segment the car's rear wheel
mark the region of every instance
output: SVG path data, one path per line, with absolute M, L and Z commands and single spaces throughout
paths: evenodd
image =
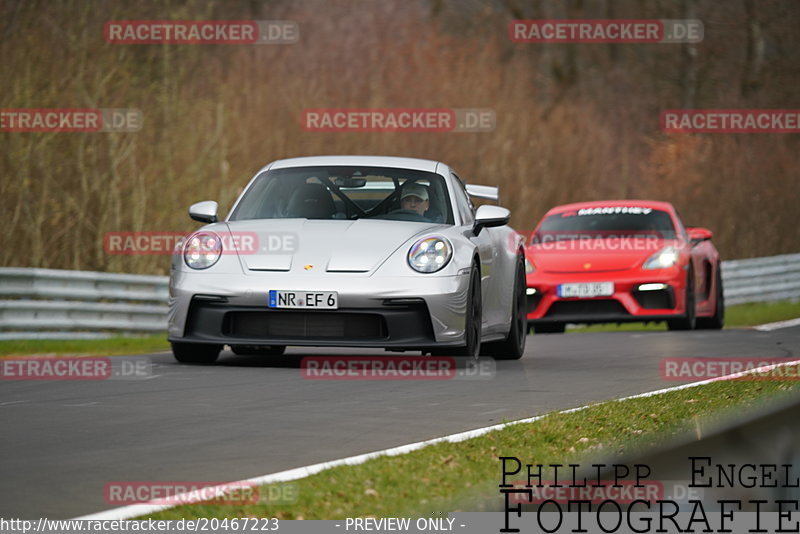
M 686 312 L 684 317 L 667 321 L 668 330 L 676 330 L 681 331 L 694 329 L 696 324 L 696 316 L 694 287 L 694 283 L 690 264 L 689 269 L 689 274 L 687 275 L 685 304 Z
M 545 323 L 533 325 L 533 329 L 534 333 L 539 334 L 560 333 L 564 333 L 565 331 L 566 324 L 561 322 L 554 322 L 552 323 Z
M 270 356 L 279 356 L 284 354 L 286 347 L 281 345 L 263 346 L 237 345 L 232 345 L 231 349 L 234 354 L 241 355 Z
M 723 284 L 719 267 L 718 264 L 715 279 L 716 290 L 715 293 L 715 312 L 713 316 L 709 317 L 697 318 L 696 323 L 696 328 L 701 329 L 721 329 L 724 327 L 725 307 L 723 289 Z
M 521 256 L 517 261 L 514 291 L 512 302 L 511 324 L 508 336 L 505 340 L 486 344 L 483 351 L 498 360 L 518 360 L 524 355 L 527 333 L 526 306 L 526 286 L 524 260 Z
M 176 360 L 182 363 L 205 364 L 209 364 L 214 363 L 217 359 L 222 346 L 214 344 L 188 343 L 182 342 L 171 342 L 172 351 Z

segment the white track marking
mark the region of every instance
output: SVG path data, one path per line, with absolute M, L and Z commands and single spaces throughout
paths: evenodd
M 764 331 L 770 331 L 798 326 L 800 326 L 800 318 L 797 318 L 789 320 L 781 321 L 759 325 L 754 327 L 755 330 Z
M 424 441 L 297 468 L 234 482 L 229 482 L 216 487 L 221 490 L 226 487 L 244 485 L 260 485 L 291 481 L 305 478 L 331 468 L 346 465 L 358 465 L 376 457 L 402 455 L 435 444 L 444 442 L 455 443 L 478 437 L 493 431 L 503 429 L 513 425 L 536 422 L 550 415 L 574 413 L 604 403 L 600 402 L 523 419 L 489 426 Z M 790 362 L 782 362 L 728 375 L 628 396 L 605 402 L 618 402 L 631 399 L 644 398 L 695 387 L 719 381 L 731 380 L 748 374 L 768 371 L 783 366 L 800 364 L 800 359 Z M 79 520 L 104 520 L 125 519 L 153 513 L 177 506 L 177 504 L 156 504 L 152 502 L 125 506 L 75 518 Z M 171 497 L 177 502 L 191 502 L 189 492 Z M 212 488 L 204 488 L 206 492 Z

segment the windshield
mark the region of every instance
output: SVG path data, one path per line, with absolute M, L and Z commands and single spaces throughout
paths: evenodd
M 453 224 L 453 215 L 445 182 L 439 174 L 398 168 L 339 166 L 301 167 L 272 170 L 260 174 L 241 199 L 229 220 L 273 219 L 280 218 L 334 219 L 350 220 L 368 218 L 416 222 L 429 222 Z
M 549 216 L 543 221 L 532 239 L 532 245 L 553 241 L 581 239 L 626 238 L 647 238 L 676 239 L 676 234 L 672 220 L 668 212 L 645 207 L 625 206 L 612 207 L 605 206 L 594 208 L 585 208 L 557 213 Z

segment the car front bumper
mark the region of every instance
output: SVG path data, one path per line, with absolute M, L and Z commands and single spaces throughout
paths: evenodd
M 589 323 L 661 321 L 683 317 L 685 313 L 685 289 L 686 271 L 680 268 L 647 271 L 636 269 L 606 273 L 532 273 L 527 275 L 527 318 L 530 325 L 553 323 Z M 561 283 L 614 282 L 614 291 L 612 295 L 586 298 L 565 298 L 558 295 L 557 288 Z M 645 291 L 638 289 L 645 284 L 665 284 L 665 289 Z
M 469 275 L 443 276 L 373 277 L 351 273 L 329 273 L 304 277 L 300 280 L 277 273 L 237 276 L 202 273 L 188 273 L 181 271 L 173 275 L 170 282 L 170 303 L 168 335 L 170 341 L 237 345 L 288 345 L 377 347 L 408 349 L 463 345 L 466 303 Z M 268 292 L 274 289 L 293 291 L 337 291 L 338 297 L 338 310 L 278 309 L 268 307 Z

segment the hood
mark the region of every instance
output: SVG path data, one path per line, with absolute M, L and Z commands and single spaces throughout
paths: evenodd
M 666 246 L 675 244 L 675 240 L 628 238 L 609 238 L 603 239 L 561 241 L 554 243 L 532 245 L 527 248 L 528 255 L 532 260 L 536 269 L 543 272 L 558 273 L 575 273 L 621 271 L 640 267 L 649 257 Z
M 391 221 L 374 219 L 342 220 L 271 219 L 265 220 L 232 221 L 228 223 L 233 236 L 253 236 L 258 245 L 250 248 L 240 247 L 239 255 L 245 268 L 250 271 L 295 271 L 312 270 L 316 272 L 372 272 L 401 246 L 413 237 L 443 227 L 439 224 Z

